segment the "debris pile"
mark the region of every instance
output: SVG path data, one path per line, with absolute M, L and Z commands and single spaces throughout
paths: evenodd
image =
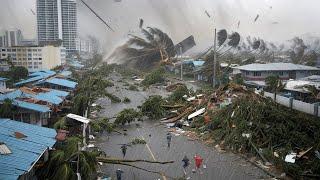
M 320 178 L 320 122 L 319 118 L 296 111 L 275 103 L 272 99 L 263 97 L 249 90 L 244 87 L 233 83 L 230 83 L 221 87 L 212 93 L 204 95 L 196 95 L 184 94 L 185 101 L 179 101 L 178 105 L 173 101 L 166 101 L 166 118 L 161 119 L 162 124 L 167 122 L 169 130 L 174 134 L 180 135 L 181 134 L 188 136 L 191 140 L 198 140 L 201 136 L 209 137 L 203 141 L 210 142 L 213 140 L 217 143 L 216 148 L 222 151 L 227 148 L 236 152 L 243 153 L 249 156 L 254 155 L 260 158 L 259 164 L 268 169 L 272 169 L 276 168 L 282 170 L 289 176 L 303 178 L 307 177 Z M 190 128 L 197 133 L 191 133 Z M 170 86 L 169 90 L 173 89 Z

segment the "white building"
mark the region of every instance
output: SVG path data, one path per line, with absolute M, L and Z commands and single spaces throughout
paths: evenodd
M 9 57 L 9 58 L 15 66 L 21 66 L 26 67 L 29 71 L 48 70 L 60 65 L 65 62 L 66 55 L 65 50 L 66 52 L 65 48 L 61 47 L 49 46 L 40 47 L 36 46 L 32 47 L 24 47 L 20 46 L 22 47 L 2 47 L 1 50 L 0 59 L 5 59 Z
M 76 41 L 76 48 L 77 52 L 81 53 L 79 54 L 84 53 L 91 53 L 92 51 L 92 44 L 90 40 L 81 38 L 77 38 Z
M 76 0 L 37 0 L 37 19 L 38 41 L 40 45 L 50 44 L 53 42 L 59 42 L 59 40 L 62 40 L 62 45 L 66 48 L 67 52 L 76 52 L 77 23 L 77 15 Z

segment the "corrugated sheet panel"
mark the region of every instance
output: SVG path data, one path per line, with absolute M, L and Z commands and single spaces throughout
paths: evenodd
M 13 100 L 13 105 L 18 106 L 18 107 L 27 109 L 39 112 L 46 113 L 44 112 L 49 112 L 51 111 L 49 107 L 47 106 L 35 104 L 22 101 L 17 100 Z
M 53 84 L 62 86 L 74 89 L 78 83 L 76 82 L 64 79 L 54 78 L 50 79 L 47 79 L 45 82 Z
M 17 179 L 20 175 L 25 173 L 32 167 L 35 162 L 39 157 L 47 148 L 51 148 L 56 142 L 55 137 L 57 133 L 54 129 L 51 129 L 29 124 L 24 123 L 7 119 L 0 119 L 0 141 L 6 144 L 12 153 L 7 155 L 0 155 L 0 179 Z M 26 137 L 19 139 L 14 136 L 15 132 L 23 133 Z

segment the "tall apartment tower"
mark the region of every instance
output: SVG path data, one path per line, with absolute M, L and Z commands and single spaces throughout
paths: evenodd
M 39 45 L 56 44 L 62 41 L 62 46 L 65 47 L 68 53 L 76 52 L 77 25 L 77 15 L 76 0 L 37 0 L 37 21 L 38 39 Z

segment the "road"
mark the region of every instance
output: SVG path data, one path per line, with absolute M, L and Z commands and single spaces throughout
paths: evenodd
M 243 180 L 269 178 L 263 172 L 240 158 L 236 155 L 229 153 L 218 153 L 215 149 L 207 147 L 201 143 L 196 141 L 190 141 L 184 136 L 173 136 L 172 141 L 171 148 L 167 148 L 166 140 L 167 128 L 154 122 L 146 121 L 144 122 L 139 122 L 141 127 L 137 128 L 136 124 L 127 125 L 125 127 L 127 135 L 126 136 L 112 133 L 108 141 L 107 134 L 104 134 L 98 141 L 96 145 L 106 152 L 108 156 L 116 157 L 121 159 L 122 155 L 119 144 L 129 143 L 134 137 L 142 137 L 147 141 L 147 145 L 135 145 L 128 148 L 125 159 L 142 159 L 162 161 L 169 161 L 174 160 L 174 164 L 165 165 L 136 163 L 137 166 L 150 170 L 165 172 L 164 176 L 147 172 L 129 167 L 114 165 L 106 165 L 102 167 L 102 171 L 108 174 L 115 176 L 115 172 L 119 167 L 124 171 L 123 178 L 125 180 L 142 180 L 171 179 L 181 177 L 183 177 L 182 160 L 185 154 L 191 161 L 190 167 L 187 170 L 187 174 L 191 179 L 198 180 L 227 179 Z M 195 167 L 193 157 L 195 154 L 199 154 L 203 159 L 208 168 L 202 170 L 203 174 L 198 173 L 192 173 L 191 169 Z
M 155 164 L 137 163 L 133 164 L 149 170 L 163 172 L 163 175 L 148 172 L 130 167 L 115 165 L 102 165 L 101 171 L 115 178 L 115 171 L 120 167 L 124 172 L 122 176 L 124 180 L 150 180 L 165 179 L 163 180 L 178 178 L 183 176 L 182 160 L 185 155 L 190 159 L 191 164 L 187 170 L 187 174 L 191 179 L 198 180 L 227 179 L 260 179 L 269 177 L 259 169 L 246 162 L 236 155 L 229 153 L 220 153 L 215 150 L 204 145 L 200 142 L 194 141 L 190 141 L 184 136 L 174 136 L 172 139 L 172 144 L 171 148 L 167 148 L 166 136 L 168 129 L 164 126 L 155 121 L 150 120 L 142 122 L 137 122 L 130 125 L 125 125 L 122 130 L 126 130 L 126 136 L 115 133 L 109 135 L 105 133 L 97 139 L 96 145 L 108 155 L 113 157 L 122 158 L 121 148 L 119 144 L 126 144 L 136 137 L 146 139 L 147 145 L 136 145 L 128 148 L 125 159 L 142 159 L 162 161 L 176 161 L 172 164 L 164 165 Z M 120 111 L 125 108 L 135 108 L 140 105 L 148 96 L 157 94 L 164 96 L 169 94 L 162 88 L 152 88 L 146 91 L 133 91 L 127 90 L 124 82 L 118 81 L 122 78 L 117 74 L 112 74 L 109 78 L 116 84 L 114 87 L 108 88 L 108 92 L 112 93 L 121 98 L 128 97 L 132 102 L 128 104 L 121 103 L 113 104 L 108 99 L 100 99 L 96 102 L 103 107 L 99 115 L 101 117 L 114 117 Z M 194 162 L 193 157 L 196 153 L 202 156 L 207 167 L 206 170 L 202 168 L 202 172 L 192 173 L 194 166 Z

